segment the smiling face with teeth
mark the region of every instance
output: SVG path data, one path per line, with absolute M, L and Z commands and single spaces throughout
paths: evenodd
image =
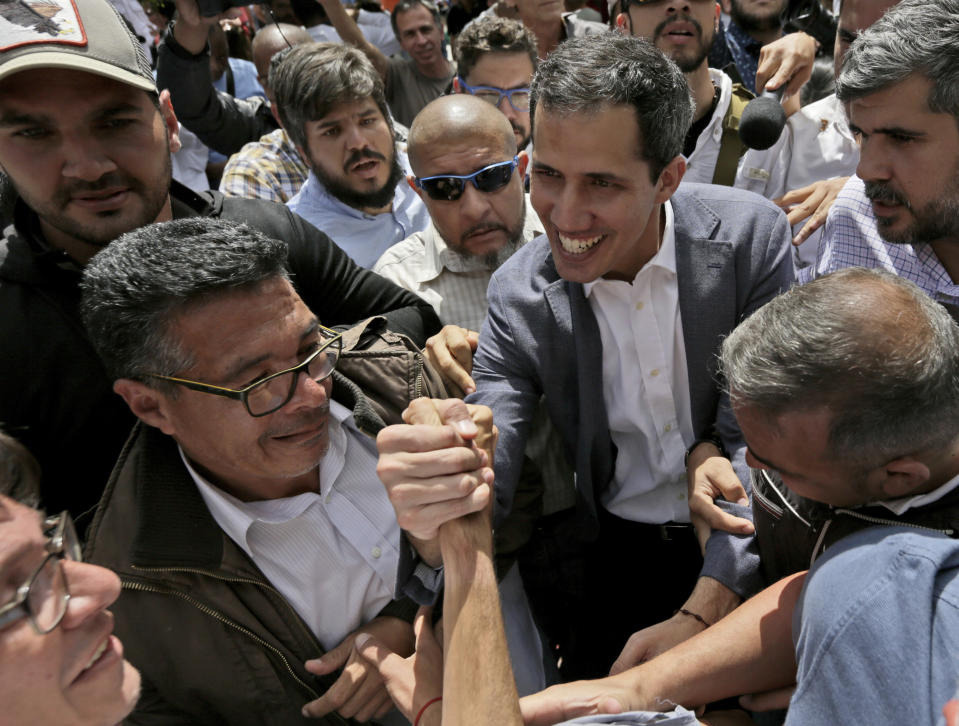
M 49 634 L 37 634 L 26 617 L 18 620 L 0 630 L 0 697 L 4 724 L 69 724 L 77 726 L 108 726 L 120 722 L 132 709 L 139 697 L 140 675 L 123 657 L 122 644 L 112 633 L 113 617 L 106 609 L 120 593 L 120 581 L 111 571 L 92 565 L 64 560 L 61 564 L 71 596 L 63 620 Z M 0 495 L 0 604 L 8 602 L 46 556 L 46 540 L 41 530 L 41 515 L 36 511 Z
M 641 156 L 642 146 L 636 112 L 631 106 L 613 105 L 600 108 L 594 112 L 552 113 L 549 107 L 538 107 L 535 114 L 531 201 L 546 229 L 557 271 L 564 279 L 584 283 L 603 277 L 630 281 L 659 248 L 662 230 L 662 204 L 669 199 L 681 180 L 686 167 L 682 157 L 673 158 L 656 179 L 652 179 L 650 163 Z

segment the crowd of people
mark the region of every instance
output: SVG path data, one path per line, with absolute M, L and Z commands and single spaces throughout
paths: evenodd
M 537 0 L 474 2 L 297 0 L 242 7 L 205 0 L 8 0 L 0 3 L 0 549 L 0 724 L 411 724 L 415 726 L 602 724 L 959 724 L 959 0 L 612 0 L 606 5 Z

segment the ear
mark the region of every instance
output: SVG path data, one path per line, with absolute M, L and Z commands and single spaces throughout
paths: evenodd
M 615 19 L 615 23 L 617 30 L 621 33 L 625 35 L 630 35 L 630 31 L 628 27 L 628 19 L 626 13 L 618 13 Z
M 464 92 L 461 85 L 460 81 L 459 76 L 454 76 L 453 81 L 453 89 L 454 93 L 462 93 Z
M 873 476 L 878 486 L 872 490 L 881 492 L 882 499 L 895 499 L 920 493 L 923 486 L 930 480 L 930 469 L 925 463 L 910 456 L 904 456 L 891 461 L 868 474 L 867 481 Z
M 173 107 L 170 93 L 168 89 L 164 89 L 160 94 L 159 98 L 160 110 L 167 132 L 171 154 L 179 151 L 181 147 L 181 143 L 179 137 L 179 125 Z
M 666 166 L 661 173 L 657 183 L 656 203 L 661 204 L 668 200 L 677 189 L 684 175 L 686 168 L 686 161 L 682 155 L 676 155 Z
M 519 172 L 519 177 L 525 177 L 526 172 L 529 162 L 529 156 L 525 150 L 521 151 L 517 154 L 518 158 L 518 164 L 517 168 Z
M 169 399 L 163 394 L 139 381 L 128 379 L 119 379 L 114 382 L 113 387 L 114 392 L 121 396 L 135 415 L 146 424 L 156 427 L 166 434 L 173 435 L 175 430 L 168 409 Z

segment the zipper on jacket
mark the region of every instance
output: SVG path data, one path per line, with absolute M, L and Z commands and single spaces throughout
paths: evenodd
M 900 521 L 890 520 L 863 514 L 852 510 L 844 509 L 835 509 L 836 514 L 844 514 L 873 524 L 908 527 L 920 530 L 945 534 L 947 536 L 952 537 L 954 530 L 950 529 L 941 529 Z
M 315 635 L 308 629 L 299 616 L 279 591 L 266 581 L 252 578 L 226 576 L 211 571 L 194 568 L 173 568 L 143 567 L 131 564 L 132 569 L 144 572 L 152 572 L 156 573 L 163 572 L 178 572 L 199 575 L 226 582 L 246 584 L 256 586 L 273 594 L 290 612 L 294 616 L 293 620 L 298 624 L 306 638 L 315 644 L 318 650 L 324 650 Z
M 121 581 L 124 588 L 139 591 L 178 597 L 192 605 L 203 613 L 236 630 L 272 652 L 280 659 L 293 679 L 312 696 L 313 701 L 320 697 L 313 688 L 300 679 L 290 665 L 289 661 L 281 651 L 265 641 L 247 628 L 237 623 L 220 612 L 208 606 L 185 593 L 178 590 L 157 587 L 134 581 L 123 579 Z

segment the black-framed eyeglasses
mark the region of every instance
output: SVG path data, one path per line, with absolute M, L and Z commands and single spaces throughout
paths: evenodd
M 82 559 L 80 543 L 71 516 L 65 511 L 44 521 L 44 531 L 48 538 L 46 546 L 47 555 L 25 583 L 18 588 L 14 599 L 0 607 L 0 629 L 26 616 L 37 634 L 47 634 L 59 625 L 65 615 L 70 595 L 62 563 L 63 558 L 81 563 Z
M 523 87 L 510 89 L 488 86 L 469 86 L 462 77 L 458 76 L 459 85 L 468 93 L 497 107 L 505 96 L 512 108 L 518 112 L 528 112 L 530 108 L 530 87 Z
M 241 401 L 250 415 L 254 417 L 261 417 L 274 412 L 282 407 L 292 399 L 296 389 L 300 372 L 305 372 L 313 381 L 320 383 L 330 376 L 334 370 L 342 349 L 342 340 L 341 333 L 321 326 L 320 331 L 322 337 L 315 350 L 296 366 L 267 376 L 241 389 L 233 389 L 177 377 L 154 374 L 145 374 L 149 377 L 172 382 L 192 390 Z
M 433 200 L 448 201 L 455 201 L 459 199 L 465 190 L 466 183 L 470 181 L 477 190 L 486 193 L 492 193 L 506 186 L 509 182 L 518 163 L 518 154 L 512 160 L 491 164 L 468 175 L 440 175 L 413 179 L 416 186 L 424 190 Z

